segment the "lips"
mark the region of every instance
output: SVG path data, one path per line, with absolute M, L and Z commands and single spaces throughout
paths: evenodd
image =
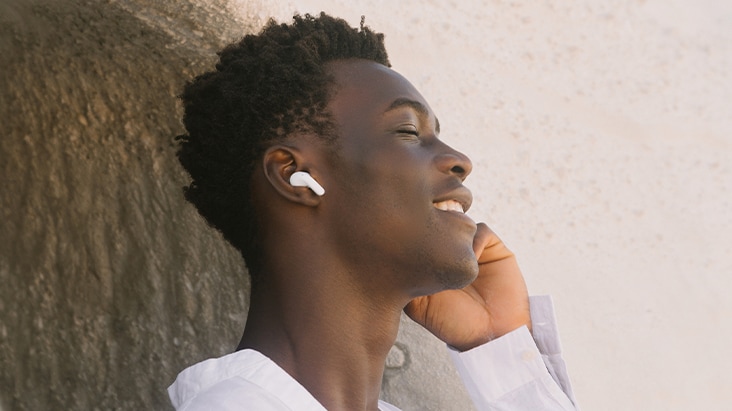
M 470 191 L 463 186 L 444 194 L 433 200 L 433 206 L 438 209 L 443 211 L 452 212 L 463 214 L 470 208 L 472 201 L 472 195 Z

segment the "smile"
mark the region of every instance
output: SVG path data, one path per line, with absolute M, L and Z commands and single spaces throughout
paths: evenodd
M 434 203 L 433 202 L 433 206 L 438 209 L 444 211 L 449 211 L 453 212 L 464 213 L 464 208 L 462 204 L 455 200 L 446 200 Z

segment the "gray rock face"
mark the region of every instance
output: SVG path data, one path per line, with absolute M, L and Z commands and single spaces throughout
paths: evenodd
M 174 137 L 182 132 L 176 96 L 187 79 L 212 66 L 217 48 L 262 22 L 252 18 L 248 24 L 231 16 L 224 1 L 96 1 L 66 0 L 44 1 L 7 0 L 0 2 L 0 116 L 3 126 L 0 149 L 0 407 L 5 410 L 98 409 L 169 409 L 165 388 L 185 365 L 232 350 L 238 340 L 246 313 L 248 279 L 239 255 L 184 202 L 181 188 L 188 180 L 176 161 Z

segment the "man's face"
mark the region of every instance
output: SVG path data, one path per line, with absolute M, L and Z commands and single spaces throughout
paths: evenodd
M 373 273 L 369 280 L 375 287 L 388 287 L 413 296 L 429 294 L 445 289 L 462 287 L 474 280 L 478 270 L 472 244 L 476 229 L 475 223 L 461 211 L 470 207 L 472 195 L 461 183 L 471 170 L 470 159 L 438 140 L 439 124 L 424 98 L 405 78 L 385 66 L 363 60 L 331 62 L 329 68 L 336 79 L 335 92 L 328 106 L 337 124 L 338 142 L 337 155 L 329 157 L 326 192 L 322 205 L 328 214 L 328 229 L 334 232 L 340 257 Z

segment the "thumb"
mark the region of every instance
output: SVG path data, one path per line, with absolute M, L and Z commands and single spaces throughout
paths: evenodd
M 478 226 L 478 230 L 474 239 L 473 246 L 479 264 L 486 264 L 502 260 L 507 258 L 514 257 L 514 253 L 509 250 L 498 236 L 489 228 L 485 224 L 481 223 Z
M 495 235 L 485 223 L 478 223 L 476 233 L 473 240 L 473 249 L 477 259 L 479 259 L 484 249 L 488 244 L 491 239 L 491 235 Z

